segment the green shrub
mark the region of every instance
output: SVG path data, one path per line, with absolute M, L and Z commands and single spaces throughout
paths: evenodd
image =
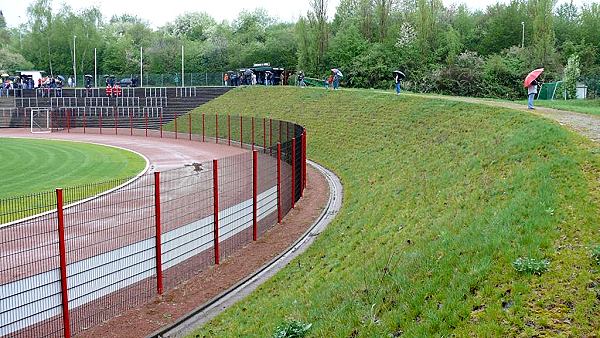
M 292 321 L 287 321 L 277 326 L 273 335 L 273 338 L 300 338 L 306 336 L 312 325 L 312 324 L 294 320 L 290 320 Z
M 533 274 L 540 275 L 548 270 L 549 265 L 549 261 L 545 259 L 541 260 L 533 258 L 523 257 L 519 257 L 513 262 L 513 266 L 517 272 L 522 273 Z

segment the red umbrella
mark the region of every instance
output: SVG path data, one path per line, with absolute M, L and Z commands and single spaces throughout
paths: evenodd
M 540 68 L 535 70 L 534 70 L 528 74 L 526 78 L 525 79 L 523 84 L 525 88 L 529 87 L 533 81 L 537 79 L 539 76 L 544 70 L 544 68 Z

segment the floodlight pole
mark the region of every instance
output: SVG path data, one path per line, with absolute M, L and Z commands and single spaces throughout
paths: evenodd
M 94 87 L 97 88 L 97 48 L 94 48 Z
M 73 38 L 73 61 L 74 79 L 74 87 L 76 87 L 77 80 L 76 65 L 76 35 L 74 35 Z
M 140 47 L 140 87 L 143 87 L 143 47 Z
M 524 48 L 524 44 L 525 32 L 525 23 L 523 22 L 521 22 L 522 26 L 522 41 L 521 48 Z
M 185 87 L 184 81 L 185 83 L 184 66 L 184 47 L 182 44 L 181 51 L 182 51 L 181 56 L 182 57 L 181 62 L 181 67 L 182 83 L 182 87 Z

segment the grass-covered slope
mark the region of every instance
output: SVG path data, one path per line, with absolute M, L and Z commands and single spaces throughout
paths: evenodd
M 196 332 L 201 337 L 270 337 L 279 324 L 293 319 L 312 324 L 308 335 L 319 337 L 475 336 L 526 335 L 538 334 L 583 336 L 597 333 L 600 328 L 600 268 L 591 257 L 592 247 L 600 242 L 600 148 L 549 121 L 522 112 L 452 102 L 361 91 L 353 92 L 274 87 L 237 89 L 197 109 L 196 112 L 264 115 L 295 121 L 308 127 L 308 157 L 330 168 L 341 177 L 345 190 L 343 209 L 337 218 L 308 251 L 248 297 Z M 512 264 L 519 256 L 550 260 L 549 270 L 540 276 L 517 273 Z
M 145 166 L 145 161 L 137 154 L 117 148 L 84 143 L 30 139 L 0 138 L 0 180 L 1 184 L 0 199 L 5 198 L 52 190 L 58 187 L 73 186 L 104 181 L 133 176 L 140 172 Z
M 600 99 L 596 99 L 594 100 L 536 100 L 535 103 L 536 106 L 545 107 L 563 110 L 595 115 L 600 117 Z M 526 101 L 522 101 L 519 103 L 527 104 Z

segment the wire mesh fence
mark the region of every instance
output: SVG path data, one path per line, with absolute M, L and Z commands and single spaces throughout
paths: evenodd
M 138 137 L 176 138 L 194 142 L 212 142 L 244 148 L 245 152 L 210 162 L 196 163 L 169 171 L 146 173 L 134 178 L 125 178 L 0 200 L 0 297 L 3 305 L 0 309 L 0 336 L 28 337 L 33 336 L 71 336 L 144 303 L 224 259 L 261 236 L 285 216 L 302 194 L 305 156 L 304 129 L 292 123 L 264 118 L 200 114 L 173 116 L 167 122 L 158 116 L 158 127 L 147 132 L 145 114 L 126 114 L 113 109 L 93 115 L 58 109 L 53 112 L 53 123 L 65 132 L 95 133 L 112 131 L 117 135 L 129 134 Z M 105 127 L 109 120 L 113 128 Z

